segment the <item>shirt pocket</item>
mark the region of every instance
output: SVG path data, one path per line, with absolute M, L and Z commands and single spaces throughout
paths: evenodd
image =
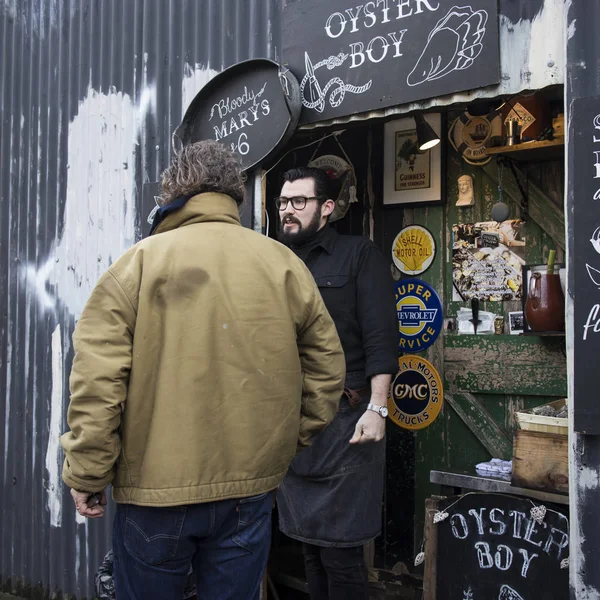
M 354 318 L 354 311 L 355 303 L 353 286 L 351 284 L 351 277 L 347 274 L 340 274 L 338 275 L 330 275 L 316 276 L 315 280 L 325 304 L 334 321 L 340 335 L 347 331 L 352 327 L 352 321 Z
M 315 277 L 315 281 L 318 287 L 322 290 L 344 288 L 347 284 L 349 279 L 348 275 L 329 275 L 325 276 L 319 276 Z

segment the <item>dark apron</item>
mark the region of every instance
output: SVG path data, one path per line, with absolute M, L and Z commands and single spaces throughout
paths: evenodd
M 365 411 L 370 397 L 370 391 L 367 387 L 360 395 L 359 404 L 353 408 L 346 397 L 342 398 L 338 413 L 328 427 L 315 437 L 310 447 L 300 453 L 292 462 L 277 495 L 280 530 L 291 538 L 321 546 L 351 547 L 361 545 L 380 534 L 385 460 L 385 440 L 375 443 L 352 445 L 348 443 L 354 433 L 356 424 Z

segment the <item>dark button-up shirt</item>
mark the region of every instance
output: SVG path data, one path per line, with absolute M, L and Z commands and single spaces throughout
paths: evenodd
M 381 251 L 367 237 L 339 235 L 332 227 L 327 226 L 317 234 L 316 238 L 303 247 L 292 247 L 295 253 L 304 261 L 311 272 L 320 290 L 326 306 L 335 323 L 345 355 L 347 374 L 346 386 L 353 388 L 363 387 L 374 374 L 395 374 L 398 369 L 398 339 L 399 333 L 393 285 L 390 268 Z

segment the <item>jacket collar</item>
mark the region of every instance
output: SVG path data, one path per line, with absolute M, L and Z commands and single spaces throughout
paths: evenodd
M 203 222 L 222 222 L 241 226 L 238 207 L 234 200 L 230 196 L 219 193 L 201 193 L 192 197 L 178 210 L 167 215 L 163 220 L 156 228 L 152 235 L 154 235 L 191 224 Z

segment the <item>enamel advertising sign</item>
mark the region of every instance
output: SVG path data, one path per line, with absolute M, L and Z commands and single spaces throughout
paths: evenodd
M 418 279 L 402 279 L 395 284 L 395 293 L 400 335 L 399 340 L 399 351 L 404 352 L 420 352 L 431 346 L 436 340 L 443 328 L 443 311 L 441 301 L 435 290 L 427 283 Z

